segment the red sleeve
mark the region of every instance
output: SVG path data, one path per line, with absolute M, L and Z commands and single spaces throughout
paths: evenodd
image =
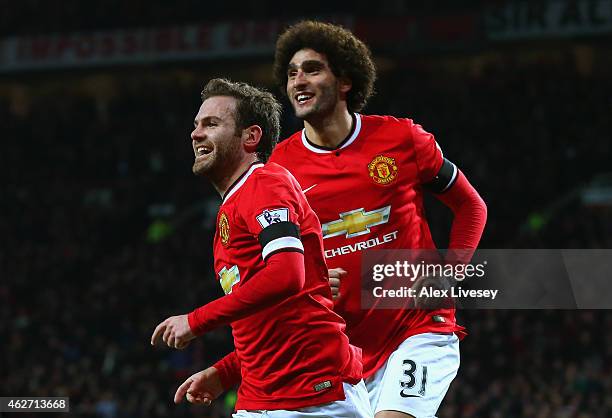
M 300 222 L 302 210 L 300 205 L 299 186 L 289 173 L 285 171 L 286 175 L 261 175 L 257 177 L 254 186 L 249 190 L 250 200 L 248 207 L 241 210 L 241 215 L 249 232 L 258 238 L 262 248 L 262 257 L 265 261 L 269 256 L 279 251 L 303 251 L 303 246 L 300 237 Z
M 421 125 L 412 123 L 412 120 L 408 120 L 410 124 L 412 142 L 414 147 L 418 172 L 418 176 L 421 183 L 427 183 L 433 179 L 437 174 L 443 162 L 443 154 L 433 135 L 423 129 Z
M 459 257 L 456 261 L 465 263 L 469 262 L 481 238 L 487 218 L 487 209 L 486 204 L 462 172 L 458 170 L 457 178 L 455 182 L 449 189 L 442 193 L 434 195 L 454 212 L 454 217 L 451 229 L 449 244 L 449 249 L 468 249 L 472 251 L 462 251 L 454 253 Z
M 226 390 L 235 386 L 241 381 L 241 371 L 240 362 L 234 350 L 212 366 L 217 369 L 223 389 Z
M 265 267 L 231 293 L 196 309 L 188 315 L 189 326 L 194 334 L 201 335 L 215 328 L 246 317 L 258 311 L 262 310 L 298 293 L 303 288 L 305 281 L 305 271 L 303 254 L 299 252 L 282 251 L 269 256 L 266 263 Z

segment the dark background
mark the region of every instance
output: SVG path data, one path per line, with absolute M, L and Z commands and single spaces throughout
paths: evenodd
M 612 239 L 610 150 L 612 126 L 612 5 L 610 1 L 484 2 L 314 1 L 291 4 L 274 0 L 208 2 L 80 1 L 0 1 L 0 136 L 0 396 L 70 396 L 71 415 L 87 417 L 227 417 L 232 410 L 233 392 L 210 408 L 172 404 L 173 391 L 189 374 L 206 367 L 233 348 L 227 328 L 208 334 L 182 352 L 149 346 L 149 338 L 156 324 L 170 315 L 185 313 L 222 294 L 213 276 L 211 246 L 218 197 L 206 181 L 191 176 L 192 152 L 189 135 L 203 85 L 210 77 L 223 76 L 273 89 L 271 71 L 274 38 L 286 23 L 309 16 L 344 23 L 372 47 L 378 67 L 377 93 L 364 112 L 412 118 L 434 134 L 448 158 L 457 163 L 488 204 L 489 216 L 481 248 L 609 248 Z M 464 311 L 459 314 L 470 333 L 461 345 L 462 367 L 438 413 L 439 417 L 612 417 L 612 314 L 608 311 L 513 311 Z M 137 52 L 124 54 L 122 60 L 65 64 L 65 52 L 11 69 L 7 53 L 8 40 L 50 40 L 53 45 L 100 31 L 227 26 L 231 34 L 250 24 L 259 24 L 271 34 L 258 50 L 239 54 L 233 46 L 220 47 L 217 56 L 165 59 L 162 48 L 142 59 Z M 426 208 L 438 247 L 445 248 L 452 214 L 432 198 Z M 284 136 L 301 127 L 287 105 L 283 119 Z M 21 42 L 20 58 L 37 49 Z M 512 33 L 515 39 L 498 39 Z

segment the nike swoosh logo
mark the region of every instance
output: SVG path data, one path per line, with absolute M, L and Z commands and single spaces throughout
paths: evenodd
M 312 189 L 319 184 L 315 184 L 305 189 L 303 189 L 303 193 L 307 193 L 308 191 Z

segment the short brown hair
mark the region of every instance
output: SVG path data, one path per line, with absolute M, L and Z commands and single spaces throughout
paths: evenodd
M 290 60 L 296 52 L 302 49 L 309 48 L 326 55 L 333 73 L 338 77 L 348 77 L 352 83 L 352 88 L 347 94 L 347 106 L 349 111 L 356 112 L 362 110 L 374 91 L 374 82 L 376 78 L 376 71 L 369 48 L 350 31 L 338 25 L 314 21 L 302 21 L 288 28 L 277 40 L 274 65 L 274 74 L 275 80 L 282 92 L 286 93 L 287 71 Z
M 278 141 L 280 132 L 280 118 L 282 107 L 271 93 L 242 82 L 234 82 L 221 78 L 215 78 L 208 82 L 201 93 L 202 102 L 211 97 L 222 96 L 234 97 L 237 101 L 235 116 L 236 129 L 239 131 L 253 125 L 259 125 L 262 130 L 262 136 L 257 148 L 257 154 L 259 159 L 265 162 L 269 157 L 272 150 Z

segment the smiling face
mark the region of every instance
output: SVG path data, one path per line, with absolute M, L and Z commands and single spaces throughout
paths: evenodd
M 192 143 L 195 159 L 192 170 L 195 175 L 204 175 L 215 178 L 221 178 L 232 173 L 241 160 L 242 142 L 235 123 L 236 99 L 228 96 L 214 96 L 205 100 L 200 107 L 194 121 L 194 129 L 191 134 Z
M 341 98 L 341 94 L 349 90 L 351 86 L 343 83 L 334 75 L 324 54 L 319 53 L 311 49 L 301 49 L 294 54 L 288 66 L 287 73 L 287 94 L 298 118 L 303 119 L 307 121 L 327 116 L 333 112 Z

